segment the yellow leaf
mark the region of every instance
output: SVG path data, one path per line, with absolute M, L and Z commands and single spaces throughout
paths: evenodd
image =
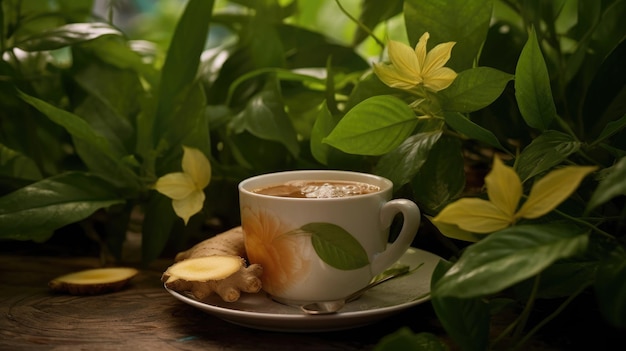
M 374 71 L 381 81 L 390 87 L 400 89 L 406 90 L 410 90 L 414 88 L 419 83 L 413 77 L 406 75 L 401 72 L 397 71 L 393 66 L 384 64 L 374 64 Z
M 435 92 L 446 88 L 453 82 L 457 75 L 455 71 L 450 68 L 444 66 L 450 58 L 452 48 L 456 42 L 450 42 L 439 44 L 429 52 L 427 50 L 427 42 L 429 38 L 429 33 L 425 32 L 419 40 L 414 50 L 409 46 L 399 42 L 390 40 L 388 44 L 388 53 L 391 64 L 374 64 L 374 73 L 379 77 L 382 82 L 391 87 L 411 91 L 419 95 L 421 85 Z
M 418 61 L 419 68 L 419 72 L 421 73 L 427 57 L 427 42 L 430 36 L 428 32 L 425 32 L 420 38 L 417 43 L 414 50 L 414 54 L 416 57 Z
M 461 229 L 457 225 L 436 221 L 428 216 L 431 221 L 437 228 L 442 234 L 449 238 L 465 241 L 471 242 L 475 242 L 479 241 L 481 236 L 475 234 Z
M 172 204 L 174 211 L 176 215 L 184 220 L 185 225 L 187 224 L 190 217 L 197 213 L 201 211 L 205 198 L 205 193 L 201 190 L 196 190 L 186 197 L 182 199 L 177 200 L 177 199 L 172 200 Z
M 485 182 L 487 191 L 490 201 L 512 219 L 519 204 L 523 191 L 521 180 L 513 168 L 506 166 L 498 156 L 494 157 L 492 169 L 489 174 L 485 177 Z
M 177 172 L 175 173 L 170 173 L 163 176 L 158 179 L 154 187 L 160 193 L 167 196 L 172 199 L 183 199 L 196 190 L 195 184 L 189 175 L 185 173 Z
M 533 186 L 527 200 L 516 215 L 516 218 L 525 218 L 530 219 L 537 218 L 549 212 L 555 208 L 572 194 L 576 189 L 585 176 L 597 169 L 595 166 L 568 166 L 551 172 L 536 182 Z
M 415 53 L 409 46 L 399 42 L 391 40 L 388 44 L 388 52 L 391 63 L 397 70 L 407 76 L 408 79 L 416 80 L 420 78 L 421 67 L 417 57 L 416 57 Z M 415 82 L 419 84 L 419 81 Z
M 443 67 L 451 57 L 451 51 L 456 43 L 454 42 L 449 42 L 436 45 L 427 55 L 423 64 L 422 68 L 423 72 L 427 72 L 434 71 Z
M 210 163 L 204 154 L 200 150 L 183 146 L 184 151 L 182 161 L 182 166 L 183 172 L 189 175 L 195 184 L 197 189 L 204 189 L 209 184 L 211 176 L 211 167 Z
M 201 211 L 205 199 L 205 195 L 203 190 L 209 183 L 211 179 L 211 165 L 208 159 L 200 150 L 183 146 L 182 168 L 183 172 L 176 172 L 167 174 L 159 178 L 154 186 L 154 189 L 172 199 L 172 205 L 175 212 L 186 224 L 191 216 Z
M 443 67 L 428 73 L 428 75 L 423 77 L 423 82 L 425 87 L 433 91 L 439 91 L 444 89 L 451 85 L 457 75 L 456 72 L 451 69 L 446 67 Z
M 444 89 L 451 85 L 457 75 L 455 71 L 450 68 L 444 66 L 451 57 L 451 51 L 456 42 L 447 42 L 435 46 L 427 55 L 422 68 L 422 77 L 424 86 L 433 91 L 439 91 Z
M 452 203 L 445 207 L 434 219 L 434 221 L 456 225 L 461 229 L 475 233 L 491 233 L 506 228 L 512 223 L 513 217 L 506 214 L 492 203 L 483 199 L 473 198 L 463 198 Z

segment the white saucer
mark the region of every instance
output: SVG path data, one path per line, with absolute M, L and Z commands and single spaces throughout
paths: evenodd
M 398 262 L 405 265 L 409 265 L 412 269 L 422 264 L 415 272 L 392 280 L 371 289 L 357 300 L 349 303 L 338 313 L 323 315 L 305 315 L 298 308 L 281 304 L 271 300 L 265 293 L 249 294 L 243 294 L 237 302 L 224 302 L 217 294 L 202 302 L 191 297 L 166 288 L 168 292 L 181 301 L 217 317 L 234 324 L 262 330 L 290 332 L 315 332 L 339 330 L 359 327 L 376 322 L 408 308 L 429 300 L 430 282 L 434 268 L 442 258 L 429 252 L 410 247 Z

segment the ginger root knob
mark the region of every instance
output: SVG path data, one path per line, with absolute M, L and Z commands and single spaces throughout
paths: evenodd
M 222 233 L 216 235 L 197 244 L 188 250 L 178 253 L 175 258 L 176 262 L 193 257 L 201 257 L 217 255 L 228 255 L 245 257 L 244 234 L 241 226 L 238 226 Z
M 165 271 L 161 279 L 169 289 L 179 292 L 188 291 L 198 300 L 203 300 L 215 292 L 225 301 L 230 302 L 238 300 L 242 291 L 253 293 L 259 292 L 262 286 L 260 278 L 263 271 L 262 267 L 256 263 L 246 267 L 245 256 L 244 234 L 242 228 L 238 226 L 201 242 L 191 248 L 176 255 L 174 264 Z
M 175 263 L 164 272 L 161 279 L 169 289 L 180 292 L 189 291 L 197 300 L 203 300 L 215 292 L 225 301 L 233 302 L 238 300 L 242 291 L 253 293 L 259 292 L 261 288 L 260 276 L 262 272 L 262 266 L 254 264 L 246 267 L 244 259 L 238 256 L 213 255 L 204 257 L 194 257 Z

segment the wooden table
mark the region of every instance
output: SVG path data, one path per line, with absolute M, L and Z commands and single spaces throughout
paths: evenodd
M 417 332 L 443 333 L 428 302 L 409 309 L 396 316 L 369 326 L 343 331 L 316 333 L 287 333 L 256 330 L 231 324 L 178 301 L 165 291 L 160 281 L 161 274 L 172 261 L 162 259 L 143 269 L 123 291 L 95 296 L 75 296 L 53 293 L 47 288 L 47 282 L 59 275 L 84 269 L 98 267 L 98 259 L 85 257 L 33 256 L 2 253 L 0 259 L 0 350 L 129 350 L 133 351 L 150 350 L 292 350 L 363 350 L 373 349 L 382 337 L 407 325 Z

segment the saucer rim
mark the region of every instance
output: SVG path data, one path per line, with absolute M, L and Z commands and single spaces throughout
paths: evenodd
M 255 329 L 286 332 L 318 332 L 342 330 L 356 328 L 370 324 L 430 300 L 430 281 L 435 267 L 439 261 L 444 259 L 433 253 L 412 247 L 407 250 L 400 260 L 410 260 L 411 265 L 425 263 L 414 274 L 421 274 L 417 277 L 406 276 L 424 284 L 426 296 L 418 297 L 409 301 L 401 301 L 392 305 L 380 307 L 373 306 L 364 310 L 350 311 L 340 311 L 334 314 L 318 315 L 313 316 L 302 313 L 282 313 L 244 310 L 217 305 L 207 301 L 200 301 L 184 293 L 179 293 L 164 286 L 165 290 L 178 300 L 220 319 L 233 324 Z M 282 305 L 275 301 L 266 293 L 257 294 L 242 293 L 242 298 L 255 300 L 263 299 L 264 306 L 271 304 Z M 376 289 L 370 290 L 369 295 L 377 295 L 393 284 L 389 282 L 387 286 L 383 284 Z M 348 303 L 353 304 L 358 303 L 358 300 Z M 408 257 L 416 253 L 416 257 Z M 296 306 L 293 311 L 298 311 Z M 423 269 L 429 272 L 419 271 Z

